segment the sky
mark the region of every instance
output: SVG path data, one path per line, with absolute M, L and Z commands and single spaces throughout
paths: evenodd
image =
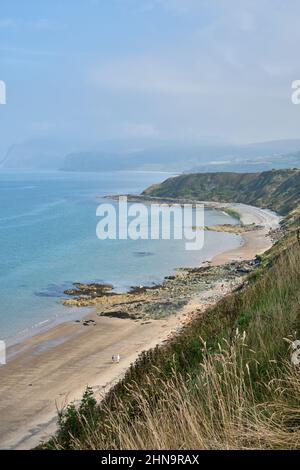
M 300 78 L 298 47 L 300 43 L 300 2 L 296 0 L 42 0 L 0 0 L 0 80 L 5 81 L 7 89 L 7 105 L 0 105 L 0 153 L 13 144 L 33 139 L 60 139 L 88 146 L 97 145 L 108 139 L 132 139 L 196 141 L 207 138 L 239 143 L 300 137 L 300 107 L 291 103 L 291 82 Z

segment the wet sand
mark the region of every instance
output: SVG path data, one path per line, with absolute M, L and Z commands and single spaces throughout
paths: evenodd
M 165 341 L 191 319 L 192 314 L 199 314 L 228 292 L 234 287 L 234 283 L 225 286 L 221 283 L 189 301 L 180 312 L 165 319 L 153 320 L 138 320 L 103 317 L 98 316 L 96 310 L 86 317 L 96 323 L 85 326 L 80 322 L 68 322 L 26 340 L 7 351 L 15 356 L 5 365 L 0 367 L 0 448 L 27 449 L 37 445 L 40 441 L 48 438 L 56 430 L 57 408 L 61 409 L 68 402 L 80 399 L 87 385 L 92 386 L 99 401 L 107 389 L 123 376 L 130 364 L 134 362 L 141 352 Z M 227 206 L 241 212 L 243 224 L 254 223 L 264 225 L 264 229 L 242 234 L 245 241 L 240 248 L 218 256 L 212 260 L 213 264 L 219 264 L 238 259 L 250 259 L 268 249 L 273 243 L 268 235 L 269 229 L 278 227 L 278 217 L 274 214 L 244 205 L 231 204 Z M 111 358 L 113 354 L 120 354 L 121 360 L 119 364 L 112 363 Z

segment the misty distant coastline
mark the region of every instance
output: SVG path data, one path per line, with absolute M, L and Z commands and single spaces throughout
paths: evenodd
M 264 171 L 272 169 L 292 168 L 300 166 L 300 140 L 283 140 L 255 143 L 244 145 L 222 144 L 216 138 L 216 143 L 210 142 L 202 142 L 185 144 L 173 142 L 159 142 L 155 143 L 143 142 L 116 142 L 99 145 L 99 149 L 85 150 L 82 146 L 75 150 L 76 145 L 53 141 L 43 140 L 30 141 L 25 143 L 11 146 L 0 162 L 0 170 L 10 169 L 19 170 L 55 170 L 79 172 L 129 171 L 206 172 L 214 171 L 243 172 Z

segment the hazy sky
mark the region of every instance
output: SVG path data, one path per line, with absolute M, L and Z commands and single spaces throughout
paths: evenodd
M 7 84 L 7 104 L 0 107 L 1 148 L 26 139 L 48 137 L 93 143 L 109 138 L 197 139 L 206 136 L 215 136 L 234 142 L 300 137 L 300 107 L 291 103 L 291 81 L 300 78 L 300 67 L 298 50 L 300 42 L 300 0 L 25 0 L 0 0 L 0 78 Z

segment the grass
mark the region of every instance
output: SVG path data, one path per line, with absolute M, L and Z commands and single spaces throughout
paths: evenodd
M 183 332 L 165 347 L 144 353 L 130 369 L 123 380 L 110 391 L 100 405 L 96 405 L 91 391 L 88 389 L 78 410 L 71 405 L 60 413 L 60 425 L 58 433 L 44 448 L 71 449 L 281 449 L 300 449 L 300 381 L 299 368 L 290 363 L 290 343 L 300 337 L 300 247 L 295 233 L 290 233 L 286 245 L 281 241 L 275 245 L 262 264 L 263 268 L 250 278 L 247 287 L 228 296 L 186 328 Z
M 231 208 L 223 208 L 222 210 L 234 219 L 239 220 L 237 221 L 241 222 L 241 214 L 237 211 Z
M 279 170 L 266 171 L 261 173 L 201 173 L 185 174 L 168 179 L 161 184 L 152 186 L 143 192 L 144 195 L 161 197 L 184 198 L 190 198 L 205 201 L 228 202 L 239 202 L 275 210 L 283 215 L 287 215 L 296 207 L 300 207 L 300 169 L 283 169 Z

